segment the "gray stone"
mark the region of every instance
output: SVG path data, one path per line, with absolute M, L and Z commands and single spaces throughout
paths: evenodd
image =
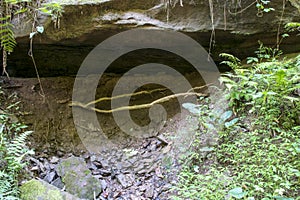
M 147 185 L 147 188 L 145 192 L 145 196 L 148 198 L 152 199 L 152 198 L 154 194 L 154 189 L 151 185 Z
M 118 181 L 122 186 L 123 188 L 127 188 L 132 185 L 132 181 L 129 175 L 120 174 L 116 176 L 116 177 Z
M 50 161 L 50 163 L 54 164 L 57 163 L 58 163 L 59 159 L 58 157 L 54 156 L 53 156 Z
M 20 196 L 22 200 L 80 200 L 79 198 L 73 195 L 66 192 L 64 192 L 54 186 L 49 184 L 46 182 L 41 180 L 37 180 L 33 179 L 23 184 L 20 188 Z
M 97 157 L 96 155 L 92 155 L 90 158 L 91 163 L 92 162 L 96 161 Z
M 107 180 L 100 180 L 103 191 L 104 190 L 107 188 L 108 184 L 106 181 Z
M 55 41 L 70 38 L 75 38 L 99 29 L 106 29 L 117 28 L 121 25 L 126 28 L 141 27 L 168 29 L 176 30 L 186 32 L 190 32 L 209 31 L 213 29 L 210 17 L 210 8 L 209 1 L 205 0 L 195 0 L 191 3 L 185 0 L 182 7 L 178 3 L 173 5 L 171 9 L 172 15 L 168 19 L 165 7 L 160 0 L 149 1 L 145 0 L 121 0 L 113 1 L 109 0 L 105 1 L 84 1 L 79 5 L 73 1 L 60 0 L 63 4 L 65 8 L 64 16 L 61 20 L 61 30 L 54 30 L 51 22 L 46 23 L 46 31 L 47 37 Z M 265 13 L 263 17 L 257 17 L 257 10 L 254 6 L 240 14 L 233 14 L 233 12 L 241 10 L 252 3 L 252 0 L 244 0 L 238 6 L 238 3 L 226 3 L 228 4 L 213 2 L 214 12 L 214 28 L 217 30 L 224 30 L 242 34 L 252 34 L 261 33 L 265 31 L 270 32 L 276 32 L 278 23 L 280 19 L 276 17 L 282 10 L 282 1 L 273 1 L 268 5 L 276 10 L 275 12 Z M 295 0 L 291 0 L 290 6 L 286 7 L 283 23 L 299 20 L 299 3 Z M 101 12 L 104 6 L 110 6 L 110 10 L 106 12 Z M 276 26 L 266 26 L 266 24 L 273 24 Z M 72 23 L 70 23 L 69 17 L 72 17 Z M 226 19 L 223 18 L 225 13 Z M 224 14 L 224 6 L 226 11 Z
M 43 180 L 49 183 L 51 183 L 54 179 L 56 175 L 56 173 L 54 172 L 50 172 L 48 173 L 47 173 Z
M 73 157 L 69 157 L 71 158 L 64 159 L 60 162 L 57 168 L 57 172 L 62 178 L 62 180 L 65 185 L 66 191 L 77 196 L 81 198 L 92 199 L 93 199 L 94 195 L 94 193 L 97 197 L 101 192 L 102 191 L 101 187 L 101 183 L 99 180 L 92 176 L 91 171 L 88 169 L 86 164 L 83 158 Z
M 61 179 L 62 178 L 57 178 L 53 181 L 52 182 L 51 184 L 60 189 L 63 189 L 64 187 L 64 185 Z

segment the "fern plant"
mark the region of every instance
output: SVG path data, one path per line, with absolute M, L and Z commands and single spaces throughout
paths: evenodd
M 16 46 L 16 42 L 14 34 L 12 30 L 13 26 L 9 21 L 9 17 L 5 16 L 7 17 L 4 17 L 0 18 L 1 22 L 0 25 L 0 33 L 1 47 L 2 47 L 4 51 L 9 52 L 9 53 L 13 51 L 14 47 Z
M 19 193 L 18 188 L 18 178 L 21 170 L 26 164 L 23 157 L 34 152 L 26 146 L 26 140 L 28 136 L 33 132 L 31 131 L 24 131 L 26 126 L 21 123 L 15 122 L 10 121 L 10 115 L 6 112 L 1 110 L 0 115 L 0 200 L 8 200 L 19 199 L 18 197 Z

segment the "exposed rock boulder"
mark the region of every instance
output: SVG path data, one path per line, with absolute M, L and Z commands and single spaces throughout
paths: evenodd
M 81 198 L 88 199 L 94 199 L 94 195 L 97 196 L 101 193 L 102 189 L 101 188 L 101 183 L 99 180 L 92 176 L 91 172 L 86 165 L 86 164 L 83 158 L 73 157 L 71 157 L 61 161 L 57 168 L 57 173 L 61 176 L 66 188 L 66 191 L 77 196 Z
M 27 182 L 20 187 L 21 193 L 21 199 L 24 200 L 80 200 L 79 198 L 70 194 L 66 192 L 64 192 L 54 186 L 47 183 L 47 182 L 40 180 L 36 180 L 34 179 Z

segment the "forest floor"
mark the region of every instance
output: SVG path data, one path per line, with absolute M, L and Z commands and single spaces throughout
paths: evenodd
M 27 170 L 31 177 L 38 177 L 62 189 L 64 185 L 56 170 L 56 166 L 64 159 L 73 156 L 84 158 L 93 175 L 100 180 L 103 190 L 96 199 L 170 199 L 172 184 L 176 184 L 176 176 L 180 168 L 179 157 L 184 156 L 191 144 L 195 132 L 198 128 L 198 119 L 192 116 L 185 110 L 181 110 L 176 100 L 163 104 L 168 112 L 168 118 L 164 126 L 149 138 L 135 138 L 125 134 L 118 127 L 115 123 L 112 114 L 98 114 L 98 120 L 109 141 L 113 143 L 112 147 L 105 147 L 96 152 L 90 152 L 82 142 L 76 130 L 72 115 L 72 109 L 69 105 L 72 99 L 72 92 L 74 81 L 74 77 L 41 78 L 44 93 L 46 97 L 44 102 L 41 93 L 41 89 L 36 78 L 14 78 L 9 81 L 2 79 L 2 87 L 6 90 L 7 98 L 6 105 L 15 102 L 21 102 L 15 116 L 20 121 L 28 125 L 30 130 L 34 131 L 29 140 L 29 146 L 35 150 L 35 155 L 29 159 L 30 164 Z M 148 110 L 138 110 L 131 113 L 132 118 L 137 124 L 142 125 L 149 123 Z M 143 96 L 134 100 L 133 104 L 146 103 L 170 94 L 169 91 L 148 96 Z M 116 79 L 110 75 L 102 85 L 100 97 L 108 95 Z

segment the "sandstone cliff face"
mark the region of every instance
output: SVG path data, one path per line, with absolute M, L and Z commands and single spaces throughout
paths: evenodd
M 283 16 L 281 18 L 282 8 L 282 1 L 271 1 L 270 6 L 276 10 L 268 13 L 258 14 L 258 10 L 252 0 L 229 0 L 217 1 L 213 0 L 211 5 L 209 0 L 183 0 L 181 5 L 181 0 L 99 0 L 95 1 L 83 0 L 79 1 L 69 0 L 60 0 L 64 7 L 64 12 L 60 22 L 60 29 L 55 29 L 50 19 L 43 19 L 45 26 L 45 33 L 36 37 L 35 42 L 36 55 L 41 61 L 45 67 L 45 71 L 52 71 L 56 75 L 66 73 L 74 74 L 77 70 L 81 62 L 91 49 L 110 36 L 125 30 L 136 28 L 176 30 L 187 34 L 192 37 L 205 47 L 208 48 L 212 29 L 215 30 L 216 34 L 213 52 L 215 59 L 220 52 L 228 52 L 233 53 L 241 57 L 251 54 L 257 47 L 257 40 L 260 39 L 267 44 L 276 44 L 276 35 L 279 23 L 285 24 L 292 21 L 300 21 L 300 8 L 298 0 L 291 0 L 286 3 Z M 30 24 L 24 24 L 16 28 L 19 44 L 19 48 L 16 49 L 15 55 L 16 59 L 11 61 L 11 65 L 20 67 L 30 63 L 27 58 L 23 57 L 27 55 L 23 50 L 28 44 L 28 35 L 30 31 Z M 281 47 L 287 52 L 294 52 L 300 49 L 299 37 L 293 35 L 285 40 Z M 170 5 L 165 3 L 170 1 Z

